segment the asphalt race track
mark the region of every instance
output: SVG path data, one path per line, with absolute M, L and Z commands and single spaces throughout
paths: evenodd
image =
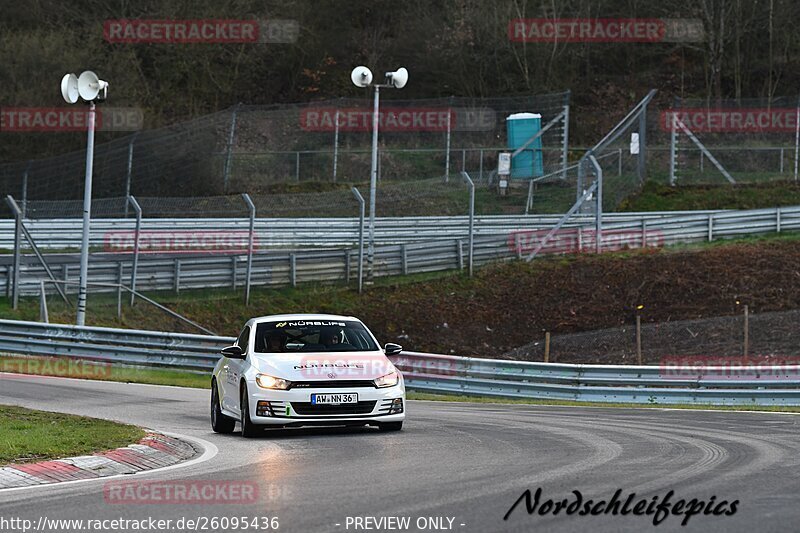
M 280 531 L 297 532 L 378 530 L 357 528 L 347 517 L 410 516 L 410 531 L 419 531 L 415 524 L 419 517 L 448 517 L 454 531 L 643 531 L 795 531 L 800 520 L 800 417 L 788 414 L 638 409 L 578 408 L 421 402 L 409 402 L 405 429 L 398 433 L 380 433 L 374 429 L 299 429 L 271 431 L 262 438 L 247 441 L 237 434 L 222 436 L 211 432 L 208 415 L 209 391 L 65 379 L 0 375 L 0 403 L 118 420 L 211 443 L 219 451 L 208 460 L 165 471 L 127 476 L 124 480 L 244 480 L 259 484 L 259 501 L 244 505 L 108 504 L 103 495 L 104 480 L 0 492 L 0 517 L 67 519 L 242 517 L 279 517 Z M 655 529 L 652 516 L 528 514 L 523 501 L 504 522 L 503 517 L 525 490 L 541 488 L 542 500 L 575 499 L 572 490 L 580 491 L 585 499 L 611 499 L 616 489 L 637 494 L 637 500 L 674 492 L 673 499 L 739 500 L 734 516 L 695 515 L 684 528 L 680 516 L 669 516 Z

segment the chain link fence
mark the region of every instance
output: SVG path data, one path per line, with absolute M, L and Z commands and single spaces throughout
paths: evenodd
M 476 214 L 565 214 L 596 179 L 598 168 L 584 157 L 590 149 L 603 176 L 602 211 L 613 212 L 642 187 L 645 179 L 677 185 L 730 185 L 720 167 L 737 183 L 797 179 L 800 103 L 797 98 L 727 101 L 675 100 L 667 106 L 648 105 L 642 117 L 620 125 L 615 134 L 592 147 L 569 146 L 570 92 L 522 97 L 496 98 L 447 98 L 420 100 L 382 100 L 380 120 L 377 216 L 464 215 L 469 196 L 459 174 L 466 170 L 476 184 Z M 246 210 L 239 193 L 250 193 L 261 216 L 323 217 L 354 216 L 359 210 L 350 188 L 355 186 L 368 197 L 371 148 L 371 101 L 367 99 L 338 99 L 298 105 L 240 106 L 172 126 L 140 132 L 95 146 L 93 217 L 132 217 L 128 197 L 134 196 L 141 201 L 145 217 L 216 217 Z M 80 217 L 86 152 L 79 151 L 48 159 L 0 164 L 0 189 L 16 198 L 28 218 Z M 498 153 L 508 151 L 507 116 L 522 112 L 540 113 L 543 127 L 553 122 L 540 139 L 543 173 L 534 180 L 512 179 L 505 194 L 498 193 Z M 596 212 L 596 192 L 590 193 L 578 212 Z M 676 116 L 691 134 L 674 127 Z M 11 217 L 7 207 L 0 204 L 0 216 Z
M 169 127 L 138 132 L 95 147 L 93 197 L 106 198 L 134 195 L 138 197 L 211 196 L 234 194 L 321 193 L 342 189 L 349 195 L 349 186 L 369 182 L 371 150 L 371 99 L 339 99 L 299 105 L 263 106 L 243 105 Z M 379 179 L 381 183 L 401 182 L 428 188 L 428 180 L 458 181 L 459 172 L 467 168 L 488 172 L 496 166 L 496 152 L 505 149 L 505 118 L 515 112 L 539 112 L 545 122 L 569 108 L 569 92 L 505 98 L 449 98 L 418 100 L 383 100 L 380 109 Z M 0 189 L 24 202 L 36 200 L 79 200 L 82 196 L 86 152 L 78 151 L 53 158 L 0 165 Z M 564 165 L 567 143 L 566 120 L 560 121 L 542 137 L 547 168 L 559 168 Z
M 652 161 L 661 172 L 652 177 L 674 185 L 726 185 L 732 180 L 736 183 L 760 183 L 784 180 L 796 180 L 800 143 L 800 97 L 776 97 L 769 99 L 746 99 L 711 101 L 696 99 L 675 99 L 670 107 L 653 111 L 649 117 L 650 129 L 655 147 Z

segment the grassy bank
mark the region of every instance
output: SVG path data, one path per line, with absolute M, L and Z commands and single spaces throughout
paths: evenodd
M 0 405 L 0 464 L 33 462 L 87 454 L 116 448 L 137 442 L 146 435 L 139 427 L 91 418 L 26 409 L 21 407 Z
M 792 181 L 770 181 L 762 183 L 749 183 L 733 185 L 726 184 L 709 186 L 700 186 L 684 185 L 673 187 L 659 181 L 648 181 L 639 193 L 630 197 L 624 201 L 619 210 L 631 212 L 650 211 L 740 209 L 772 208 L 782 206 L 800 206 L 800 183 Z

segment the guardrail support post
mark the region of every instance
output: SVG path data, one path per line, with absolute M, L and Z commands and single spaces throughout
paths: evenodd
M 232 112 L 231 123 L 228 140 L 226 158 L 224 167 L 223 184 L 223 192 L 227 193 L 229 184 L 230 174 L 232 163 L 232 153 L 237 121 L 237 116 L 241 103 L 239 103 L 234 108 Z
M 21 217 L 21 213 L 14 212 L 15 220 L 14 249 L 13 262 L 13 277 L 12 300 L 12 309 L 16 310 L 18 307 L 20 275 L 21 251 L 21 228 L 22 224 Z
M 464 267 L 463 246 L 463 242 L 460 238 L 456 242 L 456 250 L 458 258 L 458 269 L 463 271 Z
M 339 141 L 339 123 L 340 111 L 337 106 L 335 114 L 335 127 L 334 142 L 333 165 L 333 182 L 335 183 L 337 180 L 337 167 L 338 163 Z
M 123 273 L 123 263 L 118 261 L 117 296 L 117 317 L 120 321 L 122 317 L 122 295 Z
M 646 151 L 647 147 L 646 140 L 647 113 L 648 105 L 646 102 L 642 107 L 638 118 L 639 150 L 637 165 L 637 175 L 640 184 L 644 183 L 646 168 Z
M 569 122 L 570 110 L 569 99 L 570 95 L 566 95 L 566 104 L 563 107 L 563 117 L 564 125 L 562 131 L 562 150 L 561 157 L 562 179 L 567 180 L 568 164 L 569 134 Z
M 465 170 L 462 174 L 469 188 L 469 217 L 468 240 L 468 266 L 469 276 L 473 277 L 474 261 L 474 235 L 475 201 L 475 186 L 473 181 L 467 172 Z
M 647 220 L 643 218 L 641 224 L 641 248 L 646 248 L 647 246 Z
M 638 312 L 636 315 L 636 347 L 637 361 L 637 365 L 641 366 L 643 364 L 642 359 L 642 354 L 641 331 L 641 317 Z
M 248 306 L 250 299 L 251 281 L 252 267 L 254 248 L 254 228 L 256 213 L 256 208 L 250 197 L 247 193 L 243 193 L 242 196 L 249 210 L 249 223 L 248 246 L 245 289 L 245 305 Z
M 364 241 L 365 209 L 365 201 L 363 197 L 356 187 L 352 187 L 351 190 L 359 203 L 359 242 L 358 265 L 358 292 L 361 293 L 363 289 L 363 275 Z
M 22 192 L 21 205 L 22 217 L 24 218 L 27 212 L 28 194 L 28 180 L 29 170 L 31 165 L 31 161 L 28 161 L 25 169 L 23 174 L 22 183 Z
M 598 254 L 602 252 L 603 234 L 602 224 L 603 212 L 603 170 L 593 153 L 590 152 L 588 158 L 589 161 L 593 166 L 595 170 L 597 187 L 596 190 L 596 233 L 595 237 L 596 251 Z M 640 152 L 642 149 L 640 144 L 640 146 Z M 642 159 L 640 159 L 641 164 Z
M 401 271 L 403 275 L 408 275 L 407 249 L 407 244 L 401 244 Z
M 232 289 L 235 291 L 237 287 L 237 258 L 234 254 L 231 258 L 232 280 Z
M 142 217 L 142 210 L 134 196 L 129 196 L 126 205 L 126 210 L 128 203 L 134 208 L 136 218 L 134 234 L 134 246 L 132 263 L 130 287 L 131 288 L 130 299 L 130 306 L 133 307 L 136 294 L 136 281 L 140 249 L 140 240 Z M 66 280 L 66 270 L 65 272 L 65 282 Z
M 744 329 L 743 350 L 743 354 L 745 358 L 748 356 L 749 350 L 749 306 L 744 304 Z
M 798 97 L 798 102 L 797 104 L 795 122 L 796 122 L 795 137 L 794 169 L 794 180 L 797 181 L 798 179 L 798 163 L 800 159 L 800 97 Z
M 8 264 L 5 268 L 6 273 L 5 280 L 5 297 L 10 299 L 11 293 L 11 286 L 12 266 Z
M 296 257 L 294 253 L 289 255 L 290 263 L 290 279 L 292 288 L 296 287 L 296 281 L 297 283 L 296 274 Z
M 45 323 L 49 323 L 48 309 L 46 299 L 45 284 L 44 280 L 40 280 L 40 321 Z
M 777 208 L 776 209 L 776 232 L 779 233 L 781 232 L 781 208 L 779 207 Z
M 126 174 L 126 178 L 125 195 L 126 199 L 124 213 L 126 219 L 128 215 L 129 202 L 131 197 L 130 192 L 131 188 L 132 168 L 134 145 L 138 132 L 135 132 L 130 139 L 128 146 L 128 152 Z
M 348 285 L 350 280 L 351 274 L 351 250 L 347 248 L 344 252 L 345 272 L 345 281 Z
M 548 330 L 545 334 L 544 360 L 545 364 L 549 362 L 550 354 L 550 339 L 551 341 L 550 333 Z
M 181 266 L 180 259 L 174 259 L 174 291 L 176 295 L 179 294 L 180 288 L 180 282 Z
M 450 158 L 451 136 L 451 120 L 452 108 L 448 108 L 446 139 L 445 169 L 445 174 L 444 179 L 445 183 L 449 182 L 450 166 Z
M 707 239 L 710 243 L 713 239 L 713 213 L 708 214 L 708 224 Z

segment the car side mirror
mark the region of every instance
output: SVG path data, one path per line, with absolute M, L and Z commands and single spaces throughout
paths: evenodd
M 396 355 L 402 352 L 402 346 L 392 343 L 387 343 L 385 346 L 384 350 L 386 355 Z
M 236 359 L 244 359 L 244 354 L 242 350 L 239 346 L 233 345 L 231 346 L 221 349 L 220 353 L 226 357 Z

